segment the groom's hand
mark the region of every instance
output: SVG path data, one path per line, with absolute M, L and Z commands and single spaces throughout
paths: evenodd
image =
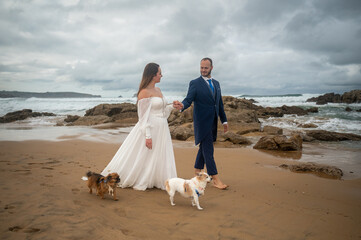
M 223 124 L 224 128 L 224 132 L 225 134 L 228 130 L 228 123 L 224 123 L 226 124 Z
M 173 101 L 173 107 L 179 110 L 182 110 L 183 108 L 183 104 L 177 100 Z

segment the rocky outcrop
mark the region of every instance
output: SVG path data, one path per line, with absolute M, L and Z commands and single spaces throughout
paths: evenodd
M 68 123 L 67 125 L 83 125 L 88 126 L 101 124 L 115 122 L 125 122 L 129 125 L 134 125 L 138 121 L 137 108 L 135 104 L 127 103 L 123 103 L 119 104 L 101 104 L 94 107 L 86 111 L 86 113 L 83 117 L 73 116 L 69 115 L 64 121 Z
M 297 164 L 283 164 L 279 166 L 279 167 L 291 170 L 291 171 L 299 173 L 310 173 L 315 174 L 322 177 L 337 179 L 341 179 L 343 175 L 343 174 L 342 170 L 336 167 L 312 163 L 299 163 Z
M 268 134 L 271 135 L 282 135 L 283 133 L 283 129 L 277 127 L 269 126 L 264 126 L 263 128 L 263 132 Z
M 253 148 L 256 149 L 272 150 L 289 151 L 300 151 L 302 148 L 302 137 L 298 134 L 294 134 L 289 138 L 284 135 L 270 136 L 265 136 L 260 139 L 254 146 Z
M 311 123 L 308 123 L 304 124 L 299 124 L 298 127 L 303 128 L 315 128 L 319 127 L 315 124 Z
M 109 117 L 111 117 L 115 115 L 129 113 L 133 113 L 131 117 L 137 117 L 137 107 L 135 104 L 129 103 L 122 103 L 120 104 L 102 104 L 98 105 L 91 109 L 87 110 L 85 115 L 83 116 L 90 116 L 105 115 Z M 125 114 L 128 115 L 130 114 Z
M 55 114 L 46 112 L 34 112 L 30 109 L 24 109 L 22 110 L 8 113 L 2 117 L 0 117 L 0 123 L 7 123 L 26 119 L 30 117 L 49 116 L 56 116 Z
M 237 134 L 242 135 L 249 133 L 256 132 L 260 132 L 261 130 L 261 123 L 260 123 L 254 122 L 256 123 L 240 123 L 236 125 L 232 125 L 232 130 L 237 133 Z
M 175 139 L 184 141 L 193 136 L 194 136 L 193 124 L 185 124 L 181 126 L 170 126 L 170 132 L 172 139 Z
M 361 140 L 361 136 L 359 135 L 349 133 L 345 133 L 331 132 L 323 130 L 308 130 L 310 131 L 306 131 L 306 136 L 308 137 L 303 139 L 306 141 L 312 141 L 316 140 L 323 141 L 347 141 L 345 140 L 359 141 Z
M 349 92 L 345 92 L 341 97 L 341 102 L 350 104 L 351 103 L 361 103 L 361 90 L 353 90 Z
M 228 131 L 228 132 L 220 134 L 219 135 L 217 139 L 217 141 L 222 142 L 228 141 L 234 144 L 249 145 L 251 144 L 251 141 L 250 141 L 246 138 L 238 134 Z
M 75 121 L 79 119 L 81 117 L 77 115 L 67 115 L 67 116 L 64 120 L 65 122 L 70 123 Z
M 343 95 L 332 93 L 327 93 L 323 95 L 320 96 L 307 99 L 306 102 L 316 102 L 317 105 L 321 105 L 329 103 L 349 103 L 347 104 L 354 103 L 360 103 L 361 101 L 361 90 L 353 90 L 349 92 L 345 92 Z

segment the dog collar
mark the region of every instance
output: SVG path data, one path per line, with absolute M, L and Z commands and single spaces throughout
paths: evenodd
M 197 183 L 192 180 L 193 184 L 194 183 L 196 187 L 197 188 L 201 191 L 204 191 L 204 188 L 200 187 L 196 184 Z

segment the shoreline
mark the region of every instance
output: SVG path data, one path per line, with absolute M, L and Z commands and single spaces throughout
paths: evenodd
M 133 127 L 121 127 L 117 124 L 107 124 L 92 126 L 74 126 L 32 125 L 26 122 L 20 122 L 0 125 L 0 141 L 30 141 L 34 140 L 41 141 L 52 141 L 57 142 L 71 140 L 79 140 L 103 143 L 113 143 L 119 146 L 125 139 Z M 344 175 L 341 179 L 354 179 L 361 178 L 361 162 L 358 160 L 361 153 L 361 149 L 358 142 L 349 141 L 341 142 L 304 142 L 302 151 L 294 151 L 290 152 L 284 151 L 276 151 L 258 150 L 251 148 L 262 135 L 255 133 L 251 133 L 244 135 L 253 142 L 250 146 L 228 146 L 227 149 L 232 148 L 247 148 L 290 161 L 294 163 L 311 162 L 337 167 L 343 170 Z M 193 141 L 188 141 L 172 140 L 175 147 L 185 147 L 196 148 Z M 217 142 L 215 146 L 218 149 L 225 146 L 221 143 Z
M 0 222 L 2 239 L 78 239 L 99 238 L 142 239 L 164 239 L 205 238 L 213 239 L 217 236 L 223 239 L 231 238 L 252 239 L 359 239 L 361 232 L 359 225 L 361 218 L 361 179 L 347 180 L 337 180 L 321 178 L 310 174 L 299 174 L 278 168 L 280 164 L 289 162 L 289 160 L 248 148 L 215 148 L 215 157 L 222 180 L 231 187 L 227 190 L 221 191 L 208 184 L 204 195 L 200 199 L 200 203 L 204 210 L 200 211 L 192 207 L 189 200 L 176 195 L 175 200 L 177 206 L 171 207 L 167 193 L 158 189 L 150 189 L 143 192 L 130 189 L 118 189 L 117 194 L 120 201 L 112 201 L 108 194 L 104 201 L 94 194 L 89 195 L 85 182 L 80 179 L 88 170 L 100 172 L 110 160 L 118 148 L 119 144 L 72 139 L 61 141 L 0 141 L 0 148 L 0 180 L 0 191 L 2 198 L 0 202 Z M 178 176 L 187 179 L 194 175 L 193 163 L 197 152 L 197 147 L 181 146 L 176 142 L 174 148 Z

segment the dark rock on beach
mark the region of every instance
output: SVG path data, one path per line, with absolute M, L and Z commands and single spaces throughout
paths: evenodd
M 359 135 L 349 133 L 345 133 L 331 132 L 323 130 L 308 130 L 310 131 L 306 131 L 307 141 L 317 140 L 322 141 L 345 141 L 349 140 L 356 141 L 361 141 L 361 136 Z M 306 141 L 305 137 L 304 140 Z
M 251 143 L 251 141 L 247 139 L 247 138 L 235 133 L 228 131 L 228 132 L 220 134 L 219 135 L 217 139 L 217 141 L 222 142 L 228 141 L 234 144 L 250 145 Z
M 0 123 L 7 123 L 26 119 L 30 117 L 49 116 L 57 116 L 53 113 L 43 112 L 34 112 L 30 109 L 24 109 L 22 110 L 8 113 L 2 117 L 0 117 Z
M 268 134 L 271 135 L 282 135 L 283 133 L 283 129 L 277 127 L 269 126 L 264 126 L 263 128 L 263 132 Z
M 303 128 L 315 128 L 319 127 L 315 124 L 311 123 L 306 123 L 308 124 L 299 124 L 298 127 Z
M 298 134 L 294 134 L 289 138 L 284 135 L 269 136 L 265 136 L 263 137 L 252 147 L 255 149 L 273 150 L 290 151 L 300 151 L 302 148 L 302 137 Z
M 79 119 L 81 117 L 77 115 L 68 115 L 66 116 L 68 117 L 63 120 L 68 123 L 73 122 Z
M 333 93 L 327 93 L 318 97 L 316 97 L 310 98 L 305 101 L 309 102 L 316 102 L 317 105 L 323 105 L 329 103 L 349 103 L 347 104 L 356 103 L 360 103 L 361 101 L 361 90 L 353 90 L 349 92 L 346 92 L 343 94 L 342 95 Z
M 193 136 L 194 136 L 194 132 L 193 129 L 192 124 L 186 124 L 182 126 L 170 126 L 170 131 L 172 139 L 175 139 L 184 141 Z
M 342 170 L 336 167 L 332 166 L 318 164 L 312 163 L 299 163 L 297 164 L 283 164 L 279 166 L 279 167 L 291 170 L 292 172 L 303 173 L 312 173 L 322 177 L 330 178 L 335 179 L 341 179 L 343 175 L 343 174 Z
M 120 104 L 101 104 L 94 107 L 86 111 L 86 114 L 82 117 L 77 118 L 75 121 L 69 121 L 70 123 L 66 125 L 85 125 L 87 126 L 107 123 L 116 122 L 125 122 L 130 125 L 134 125 L 138 121 L 137 108 L 135 104 L 127 103 L 122 103 Z M 74 117 L 70 118 L 74 120 Z M 69 119 L 69 117 L 66 118 Z

